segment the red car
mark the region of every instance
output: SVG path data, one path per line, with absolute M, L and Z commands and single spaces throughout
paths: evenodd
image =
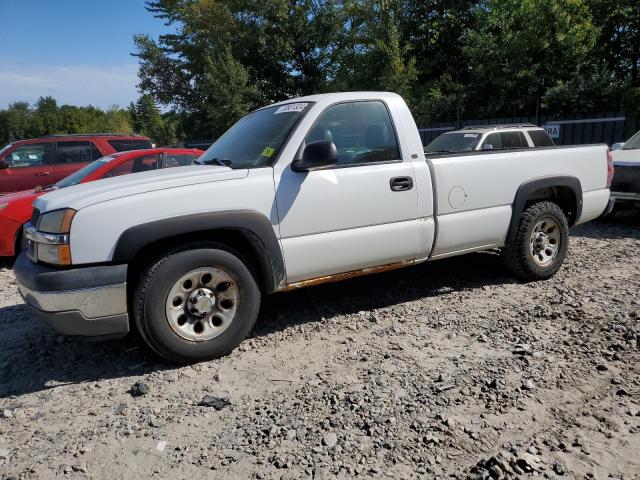
M 68 135 L 51 135 L 34 139 L 16 141 L 0 149 L 0 195 L 53 184 L 59 181 L 93 161 L 106 155 L 117 152 L 153 148 L 149 138 L 133 134 L 72 134 Z
M 96 160 L 50 187 L 43 189 L 39 188 L 11 194 L 0 197 L 0 256 L 10 257 L 19 253 L 21 245 L 22 226 L 30 220 L 32 213 L 32 204 L 35 199 L 48 191 L 100 179 L 157 169 L 191 165 L 204 151 L 195 149 L 159 148 L 115 153 Z

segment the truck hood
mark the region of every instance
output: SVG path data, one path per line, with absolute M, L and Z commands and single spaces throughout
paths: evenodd
M 49 192 L 37 199 L 33 206 L 43 212 L 66 208 L 81 209 L 91 205 L 115 199 L 164 189 L 181 187 L 203 183 L 214 182 L 243 178 L 248 175 L 248 169 L 233 169 L 221 166 L 189 166 L 149 171 L 94 181 Z

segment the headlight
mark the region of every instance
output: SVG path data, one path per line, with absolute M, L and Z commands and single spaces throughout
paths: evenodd
M 71 265 L 71 254 L 69 242 L 69 235 L 72 219 L 77 211 L 70 209 L 64 209 L 45 213 L 39 216 L 37 220 L 37 227 L 27 223 L 24 232 L 25 236 L 28 240 L 28 255 L 35 262 L 41 261 L 42 262 L 55 265 Z
M 74 209 L 64 209 L 62 210 L 57 210 L 50 212 L 41 215 L 38 221 L 38 225 L 36 227 L 39 232 L 57 234 L 65 234 L 69 233 L 72 220 L 76 212 Z
M 76 211 L 69 208 L 62 210 L 55 210 L 41 215 L 36 226 L 39 232 L 46 233 L 68 233 L 71 228 L 71 221 L 76 213 Z

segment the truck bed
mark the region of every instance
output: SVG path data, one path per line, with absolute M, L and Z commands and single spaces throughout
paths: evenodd
M 577 177 L 583 192 L 583 203 L 580 215 L 574 223 L 583 223 L 599 216 L 605 209 L 609 200 L 609 191 L 606 187 L 607 167 L 606 159 L 608 147 L 604 145 L 563 146 L 470 152 L 426 156 L 435 180 L 434 208 L 438 222 L 438 235 L 431 258 L 447 256 L 471 250 L 504 246 L 508 226 L 511 220 L 512 208 L 518 187 L 529 180 L 553 176 Z M 473 236 L 463 233 L 473 232 Z

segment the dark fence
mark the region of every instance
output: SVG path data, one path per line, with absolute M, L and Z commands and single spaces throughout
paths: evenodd
M 603 114 L 560 116 L 549 115 L 538 117 L 519 117 L 473 120 L 464 120 L 459 125 L 455 122 L 445 122 L 430 124 L 419 129 L 423 145 L 427 145 L 434 139 L 443 133 L 467 126 L 486 125 L 513 124 L 523 123 L 538 124 L 546 129 L 557 145 L 566 145 L 604 143 L 611 145 L 615 143 L 625 141 L 640 129 L 640 116 L 634 116 L 618 113 L 608 113 Z

